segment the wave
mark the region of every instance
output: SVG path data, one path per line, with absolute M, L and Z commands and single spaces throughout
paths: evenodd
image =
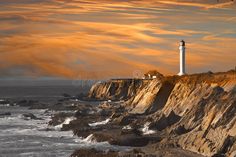
M 72 121 L 76 119 L 75 117 L 69 117 L 65 119 L 64 122 L 58 125 L 57 125 L 53 128 L 56 128 L 54 129 L 60 131 L 62 128 L 64 124 L 68 124 Z
M 129 125 L 127 125 L 123 127 L 122 130 L 131 130 L 133 128 Z
M 143 135 L 147 135 L 154 134 L 157 132 L 155 130 L 151 130 L 149 129 L 150 123 L 148 122 L 146 123 L 145 123 L 143 128 L 141 130 L 143 133 Z
M 110 120 L 110 118 L 107 119 L 103 121 L 92 123 L 87 124 L 92 127 L 96 126 L 103 125 L 107 124 Z
M 96 143 L 97 142 L 93 134 L 90 134 L 90 135 L 86 137 L 86 138 L 81 141 L 91 143 Z

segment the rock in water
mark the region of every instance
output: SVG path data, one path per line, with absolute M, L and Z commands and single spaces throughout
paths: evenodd
M 109 150 L 105 152 L 97 150 L 93 148 L 91 149 L 80 149 L 75 151 L 70 157 L 119 157 L 118 152 L 112 151 Z
M 42 118 L 37 118 L 34 114 L 30 113 L 25 113 L 21 115 L 23 116 L 23 117 L 28 120 L 32 119 L 35 120 L 40 120 Z
M 5 113 L 0 113 L 0 116 L 10 116 L 12 114 L 9 112 L 3 112 Z

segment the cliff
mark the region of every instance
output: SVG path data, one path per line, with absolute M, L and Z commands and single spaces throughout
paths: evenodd
M 139 115 L 143 117 L 135 120 L 135 124 L 150 122 L 150 128 L 161 133 L 164 137 L 160 142 L 156 143 L 156 147 L 160 147 L 170 145 L 175 145 L 184 149 L 199 153 L 206 156 L 220 155 L 235 156 L 236 154 L 236 71 L 228 71 L 230 72 L 210 74 L 212 73 L 188 75 L 180 77 L 178 76 L 172 76 L 161 79 L 145 80 L 112 80 L 94 85 L 89 92 L 89 98 L 93 99 L 106 100 L 110 99 L 116 101 L 124 100 L 123 106 L 127 109 L 127 117 L 133 115 Z
M 91 90 L 89 92 L 89 96 L 87 96 L 91 99 L 100 100 L 126 100 L 134 96 L 135 96 L 139 89 L 140 89 L 146 86 L 149 82 L 148 80 L 130 79 L 112 79 L 114 80 L 109 80 L 105 82 L 99 82 L 92 86 Z

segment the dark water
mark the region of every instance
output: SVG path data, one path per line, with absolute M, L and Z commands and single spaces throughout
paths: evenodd
M 0 86 L 0 99 L 2 98 L 7 99 L 5 98 L 12 99 L 26 99 L 37 100 L 45 102 L 50 101 L 55 101 L 63 97 L 62 94 L 66 93 L 67 94 L 74 96 L 79 94 L 82 93 L 86 94 L 88 92 L 89 88 L 90 87 L 84 87 L 69 85 L 65 85 L 63 86 Z

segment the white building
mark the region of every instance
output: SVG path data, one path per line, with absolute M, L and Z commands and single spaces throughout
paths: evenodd
M 181 41 L 180 42 L 180 47 L 179 45 L 180 55 L 180 73 L 179 71 L 178 75 L 181 76 L 186 74 L 185 69 L 185 41 L 183 40 Z

